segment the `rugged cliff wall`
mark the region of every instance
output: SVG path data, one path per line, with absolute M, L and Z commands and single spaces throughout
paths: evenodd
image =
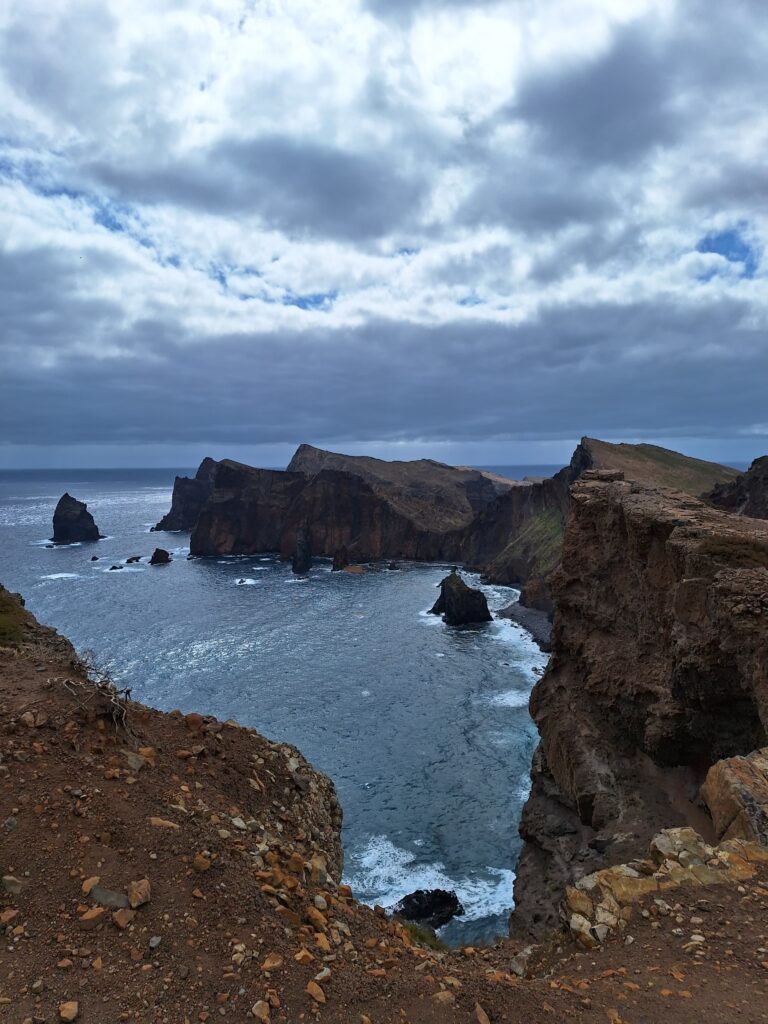
M 167 514 L 153 527 L 154 531 L 192 530 L 203 507 L 213 492 L 213 483 L 218 463 L 210 458 L 205 458 L 201 463 L 194 478 L 182 477 L 177 476 L 174 481 L 171 508 Z
M 217 465 L 212 494 L 199 514 L 190 538 L 190 552 L 194 555 L 231 555 L 280 550 L 288 512 L 299 493 L 306 484 L 304 474 L 254 468 L 229 460 L 224 460 Z
M 738 514 L 756 518 L 768 518 L 768 455 L 754 460 L 748 471 L 733 481 L 716 485 L 707 495 L 707 500 L 717 507 Z
M 711 764 L 765 744 L 768 706 L 768 523 L 724 514 L 679 491 L 656 490 L 629 483 L 586 478 L 575 485 L 560 566 L 551 579 L 556 606 L 552 658 L 531 699 L 531 711 L 542 737 L 532 770 L 532 790 L 520 825 L 525 844 L 516 878 L 514 927 L 537 933 L 554 923 L 564 885 L 604 864 L 632 860 L 660 828 L 689 823 L 705 834 L 713 828 L 697 793 Z

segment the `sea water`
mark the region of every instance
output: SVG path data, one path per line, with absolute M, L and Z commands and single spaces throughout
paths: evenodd
M 506 933 L 519 840 L 517 826 L 528 790 L 530 761 L 538 737 L 527 711 L 528 696 L 547 659 L 521 628 L 505 620 L 455 630 L 428 613 L 447 567 L 404 562 L 396 572 L 379 565 L 364 575 L 331 572 L 330 562 L 318 559 L 308 577 L 297 577 L 274 554 L 242 558 L 187 559 L 189 534 L 148 532 L 169 506 L 173 471 L 0 472 L 0 583 L 23 593 L 30 611 L 96 657 L 140 701 L 165 709 L 193 710 L 252 725 L 268 737 L 295 744 L 310 761 L 334 780 L 344 813 L 345 878 L 360 899 L 387 906 L 415 888 L 454 888 L 466 910 L 440 933 L 451 944 L 486 941 Z M 52 512 L 64 489 L 87 502 L 105 539 L 93 544 L 49 547 Z M 492 611 L 514 599 L 512 588 L 484 586 Z M 149 567 L 146 560 L 156 545 L 170 549 L 174 561 L 168 566 Z M 139 564 L 125 565 L 132 555 L 144 556 Z

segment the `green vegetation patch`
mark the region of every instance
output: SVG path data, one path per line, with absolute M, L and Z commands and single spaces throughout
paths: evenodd
M 520 576 L 540 575 L 545 576 L 559 564 L 561 555 L 564 531 L 564 521 L 562 513 L 556 509 L 550 509 L 536 514 L 530 518 L 525 526 L 494 561 L 494 566 L 514 568 L 514 574 Z
M 6 590 L 0 587 L 0 646 L 13 647 L 17 646 L 22 642 L 24 635 L 24 629 L 28 619 L 28 615 L 17 599 Z

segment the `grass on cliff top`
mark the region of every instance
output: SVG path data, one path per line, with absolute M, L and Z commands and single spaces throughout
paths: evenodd
M 27 613 L 14 597 L 7 591 L 0 587 L 0 646 L 11 647 L 17 646 L 22 642 L 24 634 L 24 628 L 27 621 Z
M 678 489 L 697 497 L 710 491 L 716 483 L 729 482 L 737 477 L 741 471 L 734 468 L 690 457 L 658 446 L 646 444 L 617 444 L 589 439 L 588 446 L 592 453 L 596 468 L 623 470 L 626 479 L 651 486 Z

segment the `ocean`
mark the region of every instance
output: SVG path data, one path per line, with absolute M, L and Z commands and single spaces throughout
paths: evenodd
M 527 711 L 528 694 L 547 661 L 525 631 L 506 620 L 457 630 L 428 614 L 446 566 L 402 562 L 399 572 L 377 567 L 363 576 L 332 572 L 329 560 L 317 560 L 309 577 L 298 578 L 276 557 L 188 559 L 188 533 L 151 534 L 148 529 L 169 509 L 174 470 L 59 470 L 51 471 L 0 471 L 0 583 L 23 594 L 31 612 L 70 638 L 79 651 L 90 650 L 120 685 L 132 686 L 134 699 L 166 710 L 199 711 L 251 725 L 270 738 L 292 743 L 335 783 L 344 813 L 345 879 L 361 900 L 386 906 L 416 888 L 454 888 L 466 909 L 440 935 L 449 944 L 484 942 L 506 933 L 519 840 L 517 827 L 529 784 L 529 766 L 538 735 Z M 86 502 L 105 538 L 96 544 L 49 548 L 53 508 L 65 489 Z M 517 595 L 512 587 L 484 586 L 491 609 L 500 609 Z M 174 559 L 169 566 L 151 568 L 145 562 L 155 546 L 168 547 Z M 492 467 L 508 475 L 550 475 L 556 467 Z M 134 554 L 144 558 L 137 566 L 124 564 Z

